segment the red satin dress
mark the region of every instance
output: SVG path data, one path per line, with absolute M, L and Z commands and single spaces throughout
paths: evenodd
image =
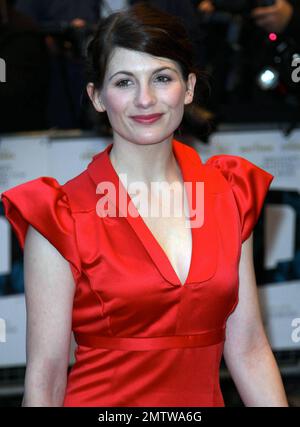
M 192 257 L 187 280 L 181 283 L 166 254 L 139 214 L 134 216 L 111 215 L 100 218 L 95 207 L 102 197 L 121 214 L 122 208 L 116 198 L 98 188 L 98 184 L 105 181 L 113 184 L 119 195 L 125 195 L 128 204 L 131 200 L 109 158 L 112 143 L 96 155 L 82 173 L 61 185 L 52 177 L 40 177 L 9 189 L 1 194 L 5 212 L 23 250 L 28 223 L 49 240 L 69 263 L 76 283 L 76 291 L 74 300 L 72 326 L 77 345 L 75 352 L 76 360 L 69 374 L 63 406 L 225 406 L 219 382 L 219 371 L 226 333 L 226 321 L 238 303 L 239 276 L 238 271 L 242 242 L 248 238 L 257 221 L 273 176 L 242 157 L 222 154 L 213 156 L 203 163 L 196 150 L 173 139 L 172 148 L 185 182 L 204 182 L 204 221 L 201 227 L 192 227 Z M 189 207 L 196 201 L 188 192 Z

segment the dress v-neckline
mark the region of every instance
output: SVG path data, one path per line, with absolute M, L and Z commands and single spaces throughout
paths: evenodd
M 127 207 L 129 202 L 133 208 L 135 220 L 137 220 L 144 228 L 146 234 L 148 234 L 148 239 L 152 240 L 153 244 L 162 257 L 165 258 L 165 262 L 168 263 L 179 283 L 183 288 L 188 281 L 192 265 L 194 249 L 194 239 L 193 227 L 191 227 L 191 235 L 192 245 L 189 265 L 188 272 L 184 281 L 184 282 L 181 281 L 166 252 L 157 239 L 143 218 L 140 214 L 127 190 L 123 184 L 116 170 L 113 165 L 109 156 L 112 146 L 107 152 L 108 159 L 110 164 L 119 183 L 122 188 L 123 193 L 127 199 Z M 183 170 L 177 157 L 174 148 L 174 143 L 172 143 L 172 150 L 176 160 L 178 167 L 180 171 L 186 197 L 188 201 L 188 209 L 190 215 L 191 209 L 191 201 L 186 188 Z M 188 216 L 185 221 L 189 221 L 190 226 L 190 221 Z
M 184 281 L 182 282 L 167 253 L 145 221 L 143 217 L 138 213 L 139 216 L 148 230 L 149 238 L 153 240 L 154 241 L 154 245 L 158 246 L 158 250 L 163 252 L 164 255 L 171 267 L 178 280 L 178 281 L 182 287 L 185 286 L 188 281 L 189 275 L 191 268 L 193 257 L 193 249 L 194 243 L 193 245 L 194 240 L 193 235 L 193 227 L 191 230 L 191 249 L 190 254 L 189 265 L 187 273 Z M 185 221 L 190 221 L 186 217 Z M 184 187 L 184 191 L 186 191 L 185 189 Z M 190 214 L 190 210 L 189 208 L 189 212 Z M 185 254 L 182 255 L 185 256 Z
M 208 191 L 204 191 L 204 217 L 206 214 L 206 219 L 201 226 L 191 227 L 192 248 L 188 272 L 184 283 L 182 283 L 167 254 L 141 216 L 113 166 L 109 156 L 114 143 L 110 143 L 104 150 L 93 157 L 93 161 L 88 166 L 88 173 L 96 185 L 104 181 L 114 185 L 114 193 L 107 191 L 106 196 L 109 200 L 116 208 L 116 213 L 118 218 L 118 212 L 125 218 L 145 248 L 160 272 L 168 282 L 183 289 L 192 283 L 196 283 L 207 280 L 215 274 L 217 263 L 217 233 L 212 210 L 212 194 Z M 192 212 L 192 208 L 195 203 L 195 192 L 194 185 L 199 181 L 204 180 L 202 163 L 198 153 L 192 148 L 180 142 L 173 140 L 172 145 L 173 152 L 179 167 L 184 185 L 188 203 L 189 213 Z M 128 214 L 128 207 L 131 202 L 132 214 Z M 192 183 L 192 188 L 189 186 L 186 187 L 185 183 Z M 201 256 L 200 258 L 198 251 L 202 247 Z M 107 220 L 112 221 L 113 217 L 109 216 Z M 104 222 L 107 217 L 101 218 Z M 100 197 L 105 194 L 100 192 Z M 99 193 L 96 190 L 98 198 Z M 118 202 L 122 199 L 122 203 Z

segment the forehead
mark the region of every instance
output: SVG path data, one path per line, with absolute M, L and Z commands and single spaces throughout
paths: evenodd
M 173 68 L 180 72 L 180 68 L 176 62 L 168 58 L 160 57 L 151 55 L 147 53 L 127 49 L 118 47 L 113 50 L 113 51 L 109 59 L 106 70 L 107 77 L 121 70 L 125 70 L 133 73 L 136 72 L 151 71 L 165 66 Z

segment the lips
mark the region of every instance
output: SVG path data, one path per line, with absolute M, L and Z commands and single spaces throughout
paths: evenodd
M 137 122 L 142 123 L 153 123 L 160 119 L 161 118 L 163 114 L 161 113 L 155 113 L 157 114 L 143 115 L 139 115 L 131 116 L 131 118 Z

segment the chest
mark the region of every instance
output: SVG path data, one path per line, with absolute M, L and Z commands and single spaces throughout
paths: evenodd
M 153 197 L 147 201 L 147 209 L 142 212 L 147 212 L 147 216 L 143 214 L 138 205 L 136 206 L 142 219 L 150 231 L 152 235 L 159 244 L 169 260 L 170 263 L 180 280 L 183 286 L 187 278 L 190 267 L 192 255 L 192 234 L 186 214 L 185 208 L 188 204 L 185 192 L 181 189 L 182 198 L 177 197 L 175 203 L 175 196 L 170 196 L 170 204 L 164 204 L 164 199 Z
M 187 227 L 185 219 L 181 218 L 142 218 L 166 254 L 172 266 L 179 278 L 182 284 L 184 283 L 187 277 L 190 264 L 192 248 L 192 244 L 191 229 Z

